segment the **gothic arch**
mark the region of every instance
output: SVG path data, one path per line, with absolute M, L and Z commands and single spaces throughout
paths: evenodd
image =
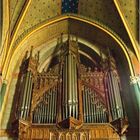
M 35 35 L 39 32 L 40 32 L 46 28 L 50 28 L 48 27 L 51 26 L 55 23 L 59 23 L 65 20 L 67 20 L 68 23 L 70 18 L 71 19 L 76 21 L 80 21 L 82 23 L 86 23 L 90 25 L 96 29 L 100 30 L 101 32 L 107 34 L 105 35 L 109 35 L 110 39 L 113 39 L 114 43 L 117 43 L 117 46 L 122 49 L 123 54 L 127 60 L 132 77 L 133 75 L 134 77 L 133 67 L 131 63 L 131 59 L 130 58 L 127 50 L 126 47 L 125 43 L 113 32 L 108 28 L 94 21 L 91 21 L 82 17 L 75 15 L 64 15 L 59 17 L 58 17 L 55 19 L 47 22 L 34 29 L 25 35 L 26 36 L 21 37 L 15 42 L 14 46 L 10 46 L 13 47 L 14 47 L 12 51 L 13 52 L 9 52 L 6 62 L 8 62 L 9 63 L 5 63 L 4 69 L 4 73 L 5 79 L 7 79 L 11 70 L 11 64 L 15 59 L 17 57 L 17 53 L 23 52 L 22 51 L 27 49 L 27 46 L 28 44 L 25 45 L 26 42 L 28 42 L 28 40 L 32 38 L 33 39 Z M 68 26 L 65 28 L 67 28 L 65 32 L 69 31 L 68 30 Z M 32 41 L 31 45 L 33 43 Z M 11 59 L 10 57 L 11 55 Z M 59 31 L 59 28 L 58 29 Z M 6 66 L 7 65 L 9 66 Z
M 134 76 L 133 66 L 132 66 L 130 57 L 129 56 L 128 51 L 127 51 L 124 43 L 114 34 L 108 29 L 105 28 L 98 24 L 84 19 L 80 17 L 78 17 L 71 15 L 65 16 L 61 16 L 63 17 L 51 21 L 44 24 L 37 28 L 32 31 L 19 41 L 19 43 L 12 47 L 15 47 L 12 52 L 9 56 L 11 55 L 11 59 L 9 64 L 8 62 L 7 65 L 5 68 L 5 78 L 8 79 L 8 84 L 6 96 L 7 99 L 7 96 L 12 96 L 7 94 L 9 94 L 10 85 L 12 82 L 12 73 L 18 69 L 20 65 L 18 62 L 19 58 L 21 61 L 24 55 L 22 52 L 28 50 L 30 50 L 30 46 L 27 45 L 29 44 L 27 43 L 32 44 L 33 43 L 35 53 L 36 52 L 43 49 L 43 45 L 44 41 L 48 43 L 49 43 L 49 41 L 45 41 L 45 38 L 43 38 L 43 41 L 39 38 L 35 44 L 34 45 L 33 41 L 38 38 L 35 38 L 36 34 L 38 37 L 41 36 L 43 36 L 43 30 L 48 29 L 52 27 L 54 23 L 55 24 L 60 23 L 64 21 L 66 21 L 66 24 L 70 24 L 69 23 L 69 19 L 71 19 L 75 21 L 79 21 L 87 24 L 92 26 L 90 27 L 89 28 L 89 29 L 93 27 L 98 31 L 99 30 L 105 34 L 109 39 L 113 40 L 114 44 L 115 44 L 116 50 L 119 49 L 121 50 L 121 54 L 126 60 L 127 64 L 126 64 L 129 68 L 131 76 Z M 79 37 L 79 42 L 84 44 L 85 46 L 94 49 L 92 50 L 98 54 L 96 55 L 100 55 L 98 50 L 95 50 L 98 48 L 98 44 L 96 48 L 92 48 L 92 44 L 94 46 L 92 41 L 86 38 L 84 38 Z M 59 37 L 61 32 L 61 29 L 58 34 L 57 32 L 56 35 L 52 35 L 49 40 L 50 40 L 50 47 L 52 47 L 55 45 L 56 45 L 57 40 L 53 39 L 55 40 L 51 39 Z M 46 58 L 42 62 L 40 67 L 40 71 L 42 71 L 43 67 L 45 66 Z M 66 25 L 64 32 L 64 34 L 67 34 L 69 29 L 68 30 L 68 25 Z M 48 49 L 46 52 L 47 56 L 49 54 L 49 48 L 45 48 Z M 75 34 L 74 33 L 70 31 L 70 35 L 71 34 L 77 35 Z M 91 41 L 92 43 L 90 44 L 89 42 Z M 47 30 L 46 31 L 47 34 Z M 84 39 L 84 41 L 82 40 Z M 105 53 L 104 55 L 106 55 Z M 5 105 L 5 102 L 4 103 Z

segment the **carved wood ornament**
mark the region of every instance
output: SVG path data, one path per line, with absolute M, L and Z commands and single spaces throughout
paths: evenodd
M 20 116 L 18 119 L 19 127 L 19 131 L 18 136 L 20 140 L 33 140 L 38 139 L 49 140 L 85 140 L 108 139 L 118 140 L 120 139 L 119 135 L 125 133 L 128 126 L 128 122 L 125 118 L 124 111 L 120 96 L 120 87 L 119 78 L 117 74 L 117 70 L 113 69 L 99 69 L 95 67 L 94 70 L 80 62 L 79 48 L 77 39 L 72 39 L 69 35 L 67 42 L 62 42 L 62 35 L 60 41 L 57 45 L 59 49 L 58 63 L 52 66 L 51 66 L 49 70 L 43 70 L 40 74 L 37 70 L 39 63 L 39 52 L 34 58 L 32 55 L 32 49 L 29 57 L 24 59 L 20 69 L 23 70 L 22 75 L 24 75 L 23 80 L 21 85 L 23 90 L 21 94 L 21 105 L 19 108 L 20 112 Z

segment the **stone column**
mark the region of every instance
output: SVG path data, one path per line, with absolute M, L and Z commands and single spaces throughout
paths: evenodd
M 135 95 L 136 99 L 136 103 L 138 106 L 139 109 L 140 107 L 140 75 L 136 76 L 130 76 L 130 82 L 133 92 Z

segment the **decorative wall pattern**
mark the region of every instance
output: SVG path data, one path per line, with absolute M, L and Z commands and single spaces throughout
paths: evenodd
M 127 22 L 129 25 L 133 34 L 138 41 L 139 39 L 138 40 L 139 23 L 139 16 L 140 12 L 138 8 L 139 3 L 138 0 L 131 0 L 127 1 L 129 0 L 125 0 L 121 1 L 123 0 L 118 0 L 121 6 L 123 14 L 124 14 L 125 18 L 127 21 Z
M 85 0 L 79 0 L 79 5 L 78 12 L 79 14 L 90 18 L 98 21 L 102 23 L 110 28 L 120 36 L 125 42 L 126 43 L 128 44 L 129 40 L 128 42 L 129 39 L 127 35 L 126 31 L 119 15 L 113 1 L 111 0 L 103 1 L 105 0 L 87 0 L 89 1 Z
M 62 0 L 62 13 L 77 13 L 78 11 L 78 1 L 80 0 Z
M 27 11 L 27 12 L 24 18 L 17 35 L 18 36 L 24 32 L 28 29 L 39 23 L 43 22 L 44 20 L 49 19 L 53 17 L 57 16 L 61 14 L 61 0 L 46 0 L 48 1 L 44 0 L 32 0 L 28 10 Z

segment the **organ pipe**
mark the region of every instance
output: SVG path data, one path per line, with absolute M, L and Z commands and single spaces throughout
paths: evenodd
M 82 102 L 82 97 L 81 86 L 81 82 L 79 78 L 78 79 L 78 93 L 79 91 L 78 98 L 79 103 L 78 106 L 79 104 L 78 109 L 79 109 L 78 112 L 78 118 L 82 123 L 83 121 L 83 112 L 82 105 L 83 107 Z
M 84 119 L 84 122 L 86 122 L 86 113 L 85 106 L 86 108 L 85 103 L 85 97 L 84 86 L 83 89 L 82 93 L 83 101 L 83 109 L 84 117 L 83 115 Z
M 111 70 L 108 71 L 106 77 L 106 84 L 108 92 L 108 96 L 111 110 L 112 118 L 114 120 L 118 118 L 123 118 L 123 109 L 121 100 L 120 91 L 119 83 L 116 72 L 111 69 Z
M 23 99 L 21 109 L 21 118 L 26 119 L 24 118 L 25 106 L 26 97 L 27 91 L 26 93 L 28 79 L 28 73 L 26 74 L 24 74 L 23 81 L 24 85 L 22 86 L 24 86 L 22 91 L 23 91 L 22 95 L 23 93 Z
M 32 122 L 41 124 L 44 123 L 57 123 L 60 127 L 64 124 L 70 125 L 71 129 L 75 124 L 81 126 L 82 122 L 87 123 L 107 123 L 108 119 L 106 108 L 106 104 L 102 102 L 104 101 L 105 95 L 101 95 L 106 91 L 100 91 L 105 87 L 102 83 L 102 79 L 97 70 L 95 73 L 88 70 L 88 73 L 82 73 L 80 67 L 80 63 L 78 59 L 78 49 L 70 42 L 64 43 L 65 48 L 62 49 L 60 54 L 61 58 L 59 62 L 59 68 L 57 76 L 58 76 L 56 81 L 55 76 L 50 71 L 44 75 L 38 73 L 35 84 L 38 87 L 34 89 L 39 91 L 35 94 L 41 94 L 37 101 L 37 104 L 34 109 L 33 112 Z M 109 108 L 113 119 L 114 120 L 123 116 L 122 104 L 121 101 L 119 84 L 118 80 L 115 76 L 113 71 L 108 71 L 105 78 L 105 85 L 107 89 L 107 97 L 106 95 L 108 106 L 108 110 Z M 21 118 L 27 120 L 30 112 L 30 106 L 32 98 L 32 87 L 33 83 L 32 74 L 29 70 L 23 77 L 23 98 L 21 114 Z M 58 82 L 55 86 L 51 86 L 53 80 Z M 86 82 L 89 81 L 89 86 Z M 86 76 L 83 78 L 82 76 Z M 71 125 L 70 123 L 74 123 Z M 86 81 L 85 84 L 84 80 Z M 39 92 L 43 91 L 42 93 Z M 68 124 L 66 123 L 71 122 Z M 38 102 L 39 99 L 39 104 Z
M 87 123 L 103 123 L 107 122 L 105 109 L 103 106 L 103 105 L 99 99 L 98 99 L 96 94 L 98 94 L 89 87 L 85 86 L 84 87 L 82 94 L 83 92 L 83 106 L 84 122 Z
M 64 57 L 63 74 L 63 106 L 62 104 L 63 108 L 63 115 L 62 113 L 63 119 L 69 118 L 67 117 L 72 117 L 77 118 L 78 104 L 77 85 L 78 87 L 77 82 L 78 84 L 77 79 L 78 81 L 77 76 L 77 68 L 76 63 L 77 61 L 74 53 L 71 51 L 72 47 L 72 46 L 68 48 L 70 49 L 67 49 L 65 53 L 66 53 Z
M 56 121 L 56 107 L 57 95 L 57 91 L 55 85 L 54 87 L 49 89 L 48 91 L 44 93 L 43 98 L 40 102 L 35 109 L 33 113 L 33 122 L 36 123 L 55 123 Z
M 57 123 L 61 121 L 63 117 L 63 113 L 62 115 L 63 110 L 63 106 L 64 102 L 62 100 L 63 95 L 61 94 L 63 90 L 62 89 L 62 85 L 60 81 L 61 81 L 61 80 L 60 76 L 59 79 L 57 87 L 57 91 L 58 93 L 56 97 L 57 101 L 56 105 L 57 105 L 56 109 L 57 117 L 56 115 L 57 119 L 56 117 Z M 61 64 L 60 66 L 60 70 L 59 74 L 62 74 L 60 73 L 61 71 Z
M 30 104 L 31 102 L 32 86 L 32 76 L 31 78 L 32 74 L 30 71 L 26 71 L 28 72 L 24 75 L 23 81 L 24 85 L 23 84 L 24 88 L 23 86 L 23 91 L 22 95 L 23 93 L 23 98 L 21 110 L 21 118 L 25 120 L 28 119 L 29 115 Z
M 28 109 L 27 116 L 29 116 L 31 104 L 32 94 L 33 83 L 32 74 L 32 72 L 30 76 L 30 81 L 29 94 L 28 105 Z

